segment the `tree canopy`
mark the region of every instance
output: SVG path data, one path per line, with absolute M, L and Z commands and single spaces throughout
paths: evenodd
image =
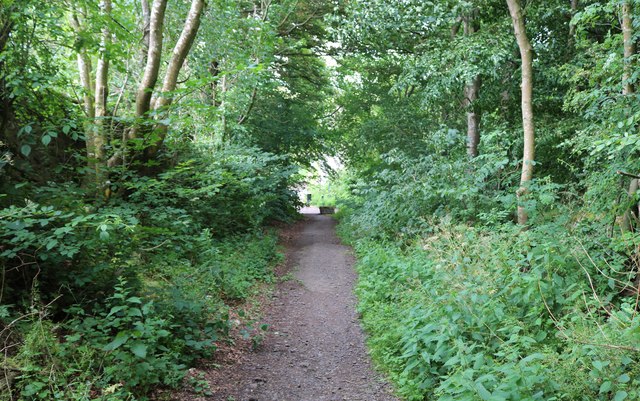
M 186 368 L 211 353 L 232 327 L 229 311 L 257 281 L 268 279 L 270 266 L 278 259 L 273 222 L 294 220 L 305 169 L 329 156 L 340 158 L 345 169 L 334 173 L 330 191 L 340 210 L 341 232 L 360 256 L 358 294 L 373 356 L 406 400 L 630 400 L 640 398 L 638 375 L 638 310 L 640 245 L 638 54 L 639 0 L 401 0 L 57 0 L 0 0 L 0 339 L 3 347 L 1 396 L 14 400 L 146 399 L 159 386 L 178 386 Z

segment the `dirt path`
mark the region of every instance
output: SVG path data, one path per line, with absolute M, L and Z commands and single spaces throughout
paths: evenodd
M 296 279 L 279 284 L 270 305 L 265 310 L 265 322 L 270 325 L 270 333 L 257 351 L 252 352 L 235 365 L 222 368 L 210 380 L 214 396 L 207 399 L 245 401 L 394 401 L 389 388 L 372 369 L 364 344 L 364 337 L 358 322 L 352 289 L 356 276 L 352 268 L 354 260 L 346 246 L 341 245 L 335 234 L 335 222 L 330 216 L 308 215 L 296 234 L 292 235 L 288 248 L 288 263 Z

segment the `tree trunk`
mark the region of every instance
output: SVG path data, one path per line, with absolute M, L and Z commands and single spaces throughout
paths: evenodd
M 105 21 L 102 33 L 99 56 L 96 71 L 95 96 L 95 120 L 94 125 L 95 131 L 94 142 L 95 168 L 98 185 L 102 187 L 102 172 L 105 159 L 104 147 L 106 142 L 105 121 L 107 114 L 108 83 L 109 61 L 108 48 L 111 43 L 111 33 Z M 100 5 L 101 13 L 105 18 L 111 14 L 112 5 L 110 0 L 102 0 Z
M 17 133 L 14 122 L 15 118 L 13 111 L 13 101 L 6 91 L 6 81 L 5 62 L 4 58 L 0 58 L 0 134 L 1 142 L 7 142 L 9 138 L 15 138 Z M 14 3 L 10 6 L 0 10 L 0 54 L 4 51 L 6 46 L 9 41 L 14 26 L 13 13 Z
M 624 57 L 623 78 L 622 76 L 623 84 L 623 95 L 628 95 L 634 93 L 634 89 L 633 85 L 630 81 L 632 71 L 631 60 L 635 53 L 635 44 L 633 39 L 632 8 L 631 2 L 628 0 L 622 4 L 622 24 Z
M 158 78 L 162 53 L 163 29 L 167 0 L 154 0 L 149 21 L 148 49 L 145 69 L 136 94 L 136 117 L 143 118 L 150 109 L 152 94 Z M 132 136 L 136 137 L 136 131 L 132 130 Z
M 577 12 L 579 1 L 577 0 L 571 0 L 571 16 L 572 20 L 573 18 Z M 575 34 L 575 26 L 574 24 L 570 22 L 569 27 L 569 43 L 572 45 Z
M 86 120 L 84 124 L 85 144 L 87 160 L 87 167 L 92 171 L 96 171 L 97 166 L 96 161 L 96 133 L 94 125 L 95 121 L 94 85 L 92 78 L 92 66 L 91 59 L 84 48 L 79 48 L 77 55 L 77 63 L 80 81 L 83 92 L 83 108 L 86 116 Z M 72 14 L 69 19 L 69 23 L 78 36 L 81 32 L 80 22 L 76 13 Z M 87 180 L 87 182 L 94 180 Z
M 175 46 L 165 75 L 161 92 L 155 102 L 154 110 L 161 111 L 172 103 L 172 93 L 175 89 L 180 71 L 197 35 L 205 3 L 205 0 L 192 0 L 191 6 L 182 31 L 180 36 Z M 158 139 L 145 150 L 145 158 L 149 158 L 155 155 L 162 145 L 167 133 L 168 128 L 167 124 L 159 123 L 157 127 Z
M 519 0 L 506 0 L 508 5 L 513 24 L 515 36 L 520 50 L 522 75 L 521 80 L 521 102 L 524 137 L 524 146 L 520 187 L 517 191 L 518 203 L 518 223 L 522 225 L 526 225 L 528 220 L 528 215 L 524 203 L 527 199 L 529 194 L 528 186 L 533 176 L 535 152 L 535 139 L 534 118 L 532 105 L 533 91 L 533 70 L 532 66 L 533 50 L 527 35 L 525 27 L 525 23 L 521 6 Z
M 239 117 L 237 122 L 239 126 L 240 125 L 241 125 L 246 121 L 250 114 L 255 104 L 257 95 L 258 88 L 257 84 L 256 84 L 253 89 L 250 97 L 250 101 L 248 106 L 246 112 Z
M 219 64 L 216 60 L 212 60 L 209 67 L 209 72 L 211 75 L 212 81 L 210 85 L 210 97 L 211 105 L 215 107 L 219 105 L 217 97 L 217 81 L 219 73 Z
M 622 92 L 623 96 L 628 96 L 634 94 L 635 90 L 633 85 L 630 81 L 633 67 L 632 64 L 632 58 L 635 54 L 636 50 L 633 35 L 632 14 L 633 10 L 631 2 L 628 0 L 622 4 L 622 24 L 624 60 L 622 82 L 623 87 Z M 637 224 L 637 216 L 640 216 L 637 205 L 625 211 L 622 219 L 621 230 L 624 232 L 632 232 Z M 630 183 L 628 190 L 628 196 L 632 198 L 637 193 L 639 185 L 638 179 L 633 178 Z
M 623 233 L 626 232 L 632 232 L 637 225 L 638 221 L 638 216 L 640 216 L 640 208 L 638 204 L 636 204 L 626 210 L 622 217 L 621 229 Z M 638 190 L 639 186 L 639 179 L 631 179 L 628 190 L 628 197 L 634 197 Z
M 87 167 L 92 170 L 95 170 L 95 162 L 96 158 L 95 153 L 95 144 L 93 124 L 95 114 L 93 92 L 93 86 L 91 74 L 91 61 L 89 57 L 83 49 L 80 49 L 77 56 L 77 61 L 81 85 L 83 89 L 83 106 L 87 119 L 84 125 L 85 140 L 85 144 L 87 155 Z
M 150 7 L 149 0 L 140 0 L 142 12 L 142 17 L 141 26 L 143 34 L 142 39 L 142 44 L 139 63 L 140 63 L 140 68 L 144 71 L 146 64 L 146 60 L 149 49 L 150 36 L 151 16 L 151 11 Z
M 479 125 L 479 116 L 475 109 L 475 101 L 477 100 L 481 83 L 480 76 L 476 75 L 465 87 L 464 94 L 464 100 L 463 104 L 466 110 L 467 120 L 467 154 L 472 158 L 477 157 L 478 153 L 478 146 L 480 138 Z M 463 19 L 465 37 L 475 33 L 475 29 L 473 25 L 473 18 L 470 16 Z
M 465 88 L 465 97 L 464 104 L 467 111 L 467 153 L 469 157 L 473 158 L 478 156 L 478 147 L 480 139 L 479 122 L 479 114 L 475 111 L 474 102 L 477 100 L 480 87 L 480 77 L 476 76 Z
M 91 74 L 92 67 L 91 64 L 91 60 L 84 50 L 80 50 L 77 56 L 77 61 L 81 85 L 83 89 L 83 107 L 86 115 L 89 119 L 93 120 L 95 116 L 93 86 Z
M 151 108 L 151 101 L 154 89 L 158 79 L 162 55 L 163 33 L 165 14 L 168 0 L 153 0 L 150 11 L 148 0 L 141 0 L 143 12 L 143 48 L 147 49 L 143 75 L 138 86 L 136 94 L 135 113 L 138 120 L 123 136 L 123 148 L 116 152 L 108 161 L 107 166 L 112 167 L 124 162 L 127 152 L 127 141 L 138 137 L 141 130 L 141 120 L 145 119 Z
M 222 76 L 221 89 L 221 99 L 220 103 L 221 121 L 221 139 L 222 141 L 226 140 L 227 136 L 227 130 L 226 107 L 226 102 L 227 88 L 228 90 L 227 83 L 227 76 L 226 74 Z
M 93 91 L 92 72 L 91 59 L 84 48 L 78 48 L 77 60 L 80 82 L 83 89 L 83 108 L 86 115 L 90 120 L 93 120 L 95 116 L 94 112 Z M 81 32 L 80 23 L 77 14 L 74 13 L 69 19 L 69 23 L 78 36 Z

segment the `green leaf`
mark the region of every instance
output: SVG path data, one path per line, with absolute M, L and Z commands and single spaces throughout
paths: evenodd
M 26 144 L 22 146 L 20 150 L 22 154 L 26 157 L 27 157 L 30 155 L 31 151 L 31 146 Z
M 47 146 L 51 141 L 52 137 L 47 134 L 44 134 L 41 140 L 43 144 L 43 145 Z
M 609 364 L 608 363 L 601 361 L 597 360 L 592 362 L 593 365 L 597 370 L 602 371 L 604 367 L 605 367 Z
M 629 375 L 625 374 L 621 374 L 617 379 L 618 382 L 621 383 L 626 383 L 630 381 L 630 379 Z
M 69 133 L 71 128 L 69 125 L 65 125 L 62 127 L 62 131 L 65 135 Z
M 51 239 L 46 245 L 46 250 L 50 250 L 55 247 L 58 243 L 59 242 L 55 239 Z
M 615 395 L 613 400 L 616 401 L 622 401 L 626 399 L 628 395 L 629 394 L 625 391 L 617 391 Z
M 147 349 L 148 347 L 142 343 L 138 342 L 137 342 L 131 345 L 131 352 L 135 355 L 140 358 L 145 358 L 147 355 Z
M 133 307 L 135 308 L 129 308 L 127 312 L 127 316 L 132 317 L 142 317 L 142 313 L 139 308 L 137 308 Z
M 599 392 L 600 394 L 605 393 L 610 391 L 612 387 L 612 383 L 609 381 L 604 381 L 600 387 Z
M 125 332 L 119 332 L 111 343 L 107 344 L 103 349 L 105 351 L 111 351 L 116 349 L 123 345 L 129 339 L 129 335 Z
M 65 336 L 66 342 L 71 343 L 79 341 L 81 339 L 81 335 L 77 333 L 76 334 Z
M 491 399 L 492 395 L 483 385 L 482 383 L 476 383 L 476 390 L 478 393 L 482 400 L 487 400 L 487 401 Z
M 127 308 L 127 306 L 122 306 L 116 306 L 112 307 L 108 315 L 106 316 L 108 317 L 123 310 Z
M 131 303 L 141 304 L 142 302 L 142 300 L 138 297 L 131 297 L 127 299 L 126 302 Z

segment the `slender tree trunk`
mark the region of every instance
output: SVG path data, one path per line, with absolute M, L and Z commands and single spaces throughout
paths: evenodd
M 77 55 L 77 63 L 80 81 L 83 92 L 83 107 L 86 117 L 84 125 L 85 143 L 88 170 L 97 171 L 97 163 L 98 158 L 96 152 L 97 151 L 95 123 L 96 111 L 94 100 L 95 92 L 95 88 L 92 77 L 92 66 L 91 59 L 84 48 L 79 48 Z M 78 36 L 80 35 L 82 28 L 77 14 L 73 13 L 69 19 L 69 23 Z M 93 183 L 94 179 L 87 179 L 85 184 Z
M 221 89 L 221 99 L 220 103 L 221 121 L 222 128 L 221 131 L 221 139 L 222 141 L 226 140 L 227 136 L 227 130 L 226 107 L 226 103 L 227 81 L 227 76 L 226 74 L 222 76 Z
M 579 0 L 571 0 L 571 16 L 572 20 L 573 18 L 577 12 L 578 7 L 579 3 Z M 570 23 L 569 28 L 569 43 L 572 44 L 576 31 L 575 25 L 572 23 Z
M 175 90 L 179 73 L 195 39 L 200 24 L 200 20 L 205 4 L 204 0 L 192 0 L 191 7 L 180 36 L 174 48 L 164 79 L 161 94 L 156 100 L 154 107 L 157 110 L 163 107 L 170 105 L 172 100 L 171 92 Z
M 219 74 L 219 63 L 214 60 L 210 64 L 209 68 L 209 72 L 211 75 L 212 81 L 210 87 L 211 91 L 210 94 L 210 98 L 212 106 L 216 107 L 219 105 L 217 97 L 217 78 Z
M 83 106 L 87 119 L 84 124 L 85 142 L 87 157 L 87 167 L 92 170 L 95 170 L 95 162 L 96 158 L 95 151 L 95 143 L 93 123 L 94 122 L 95 114 L 93 92 L 93 86 L 91 74 L 91 60 L 84 50 L 80 49 L 77 55 L 77 61 L 81 85 L 83 89 Z
M 165 15 L 168 0 L 153 0 L 150 10 L 148 0 L 141 0 L 143 12 L 143 47 L 146 51 L 145 56 L 142 57 L 141 64 L 144 63 L 144 71 L 136 93 L 135 113 L 138 120 L 133 127 L 123 134 L 123 148 L 116 152 L 108 161 L 108 166 L 111 167 L 124 162 L 127 152 L 127 141 L 138 137 L 143 127 L 141 120 L 145 119 L 151 108 L 151 101 L 154 89 L 158 79 L 161 61 L 163 44 L 163 31 Z
M 147 57 L 149 50 L 150 35 L 151 19 L 151 10 L 149 0 L 140 0 L 142 14 L 141 29 L 143 34 L 142 37 L 142 45 L 141 50 L 139 56 L 139 65 L 141 70 L 144 71 L 146 64 Z
M 180 36 L 175 46 L 165 75 L 161 92 L 155 102 L 154 110 L 161 111 L 172 103 L 172 93 L 175 89 L 180 71 L 196 37 L 200 25 L 200 21 L 204 8 L 205 0 L 192 0 L 191 6 L 182 31 Z M 147 159 L 155 155 L 161 146 L 166 136 L 168 129 L 167 124 L 159 123 L 157 127 L 158 135 L 158 139 L 145 150 L 145 156 Z
M 84 48 L 79 48 L 77 56 L 77 63 L 79 74 L 80 82 L 83 89 L 83 108 L 86 116 L 91 120 L 93 120 L 95 116 L 93 93 L 94 88 L 92 80 L 92 70 L 91 59 Z M 70 25 L 78 36 L 81 30 L 77 14 L 74 13 L 69 19 Z
M 633 36 L 633 29 L 632 16 L 633 8 L 630 0 L 626 0 L 622 5 L 622 24 L 624 60 L 622 82 L 623 87 L 622 92 L 623 96 L 628 96 L 634 94 L 635 90 L 633 84 L 630 80 L 633 69 L 632 58 L 635 54 L 636 48 Z M 640 212 L 637 204 L 633 207 L 625 211 L 622 221 L 621 228 L 623 232 L 627 232 L 634 231 L 634 227 L 637 219 L 636 214 Z M 638 190 L 639 184 L 638 179 L 632 179 L 629 184 L 628 193 L 629 197 L 634 197 Z
M 630 232 L 634 231 L 634 229 L 638 222 L 638 216 L 640 216 L 640 206 L 636 204 L 624 211 L 622 218 L 621 228 L 622 232 Z M 630 198 L 635 196 L 639 188 L 639 179 L 632 179 L 629 184 L 628 195 Z
M 633 85 L 630 81 L 632 70 L 631 60 L 635 53 L 635 43 L 633 39 L 632 10 L 631 2 L 628 0 L 622 4 L 622 24 L 624 57 L 623 78 L 623 95 L 628 95 L 634 93 L 634 89 Z
M 479 122 L 479 114 L 475 111 L 474 102 L 477 100 L 480 87 L 480 77 L 476 76 L 465 88 L 465 96 L 464 105 L 467 110 L 467 153 L 469 157 L 473 158 L 478 156 L 478 147 L 480 139 Z
M 111 33 L 105 21 L 105 25 L 102 30 L 102 35 L 100 45 L 100 51 L 96 69 L 95 96 L 95 118 L 94 127 L 95 131 L 94 142 L 96 165 L 96 177 L 99 186 L 103 185 L 102 181 L 102 175 L 103 165 L 105 161 L 105 151 L 104 147 L 106 142 L 105 121 L 107 114 L 108 82 L 109 64 L 108 48 L 111 43 Z M 102 0 L 100 7 L 104 18 L 110 15 L 112 7 L 111 0 Z
M 478 156 L 478 146 L 480 138 L 479 123 L 479 116 L 475 109 L 475 101 L 477 100 L 481 83 L 480 76 L 476 75 L 465 87 L 464 94 L 464 100 L 463 104 L 466 110 L 467 120 L 467 154 L 472 158 Z M 473 17 L 470 16 L 463 19 L 465 37 L 466 36 L 474 35 L 475 31 Z
M 93 85 L 91 73 L 92 68 L 91 64 L 91 60 L 84 50 L 80 50 L 77 56 L 77 61 L 81 85 L 83 89 L 83 107 L 86 115 L 89 119 L 93 120 L 95 116 L 93 88 Z
M 245 113 L 240 116 L 237 121 L 238 125 L 242 125 L 248 118 L 255 104 L 257 95 L 258 87 L 259 86 L 255 85 L 252 91 L 249 104 Z
M 149 24 L 148 49 L 145 69 L 136 94 L 136 117 L 143 118 L 150 109 L 152 94 L 158 78 L 162 53 L 163 29 L 167 0 L 154 0 L 150 14 Z M 134 129 L 132 136 L 136 136 Z
M 5 75 L 4 71 L 5 67 L 4 60 L 0 57 L 0 137 L 5 138 L 5 139 L 9 136 L 7 127 L 12 116 L 12 102 L 6 94 L 6 88 Z M 12 6 L 8 9 L 0 10 L 0 54 L 4 51 L 5 47 L 9 40 L 14 24 L 12 17 Z
M 507 0 L 507 4 L 509 8 L 513 24 L 515 36 L 520 50 L 522 75 L 521 80 L 521 102 L 524 137 L 524 146 L 522 168 L 520 187 L 517 191 L 518 203 L 518 223 L 522 225 L 526 225 L 528 220 L 528 215 L 523 203 L 527 200 L 529 193 L 528 186 L 533 177 L 534 162 L 535 156 L 535 140 L 534 117 L 532 104 L 533 92 L 533 70 L 532 66 L 533 50 L 527 35 L 520 0 Z
M 462 103 L 463 107 L 466 111 L 467 129 L 467 154 L 472 158 L 478 156 L 478 146 L 480 138 L 479 125 L 479 116 L 474 109 L 474 102 L 477 100 L 481 83 L 480 77 L 477 76 L 467 82 L 464 88 L 464 97 Z M 453 40 L 458 33 L 462 25 L 463 31 L 465 36 L 469 36 L 475 33 L 472 16 L 462 16 L 457 18 L 451 29 L 451 36 Z

